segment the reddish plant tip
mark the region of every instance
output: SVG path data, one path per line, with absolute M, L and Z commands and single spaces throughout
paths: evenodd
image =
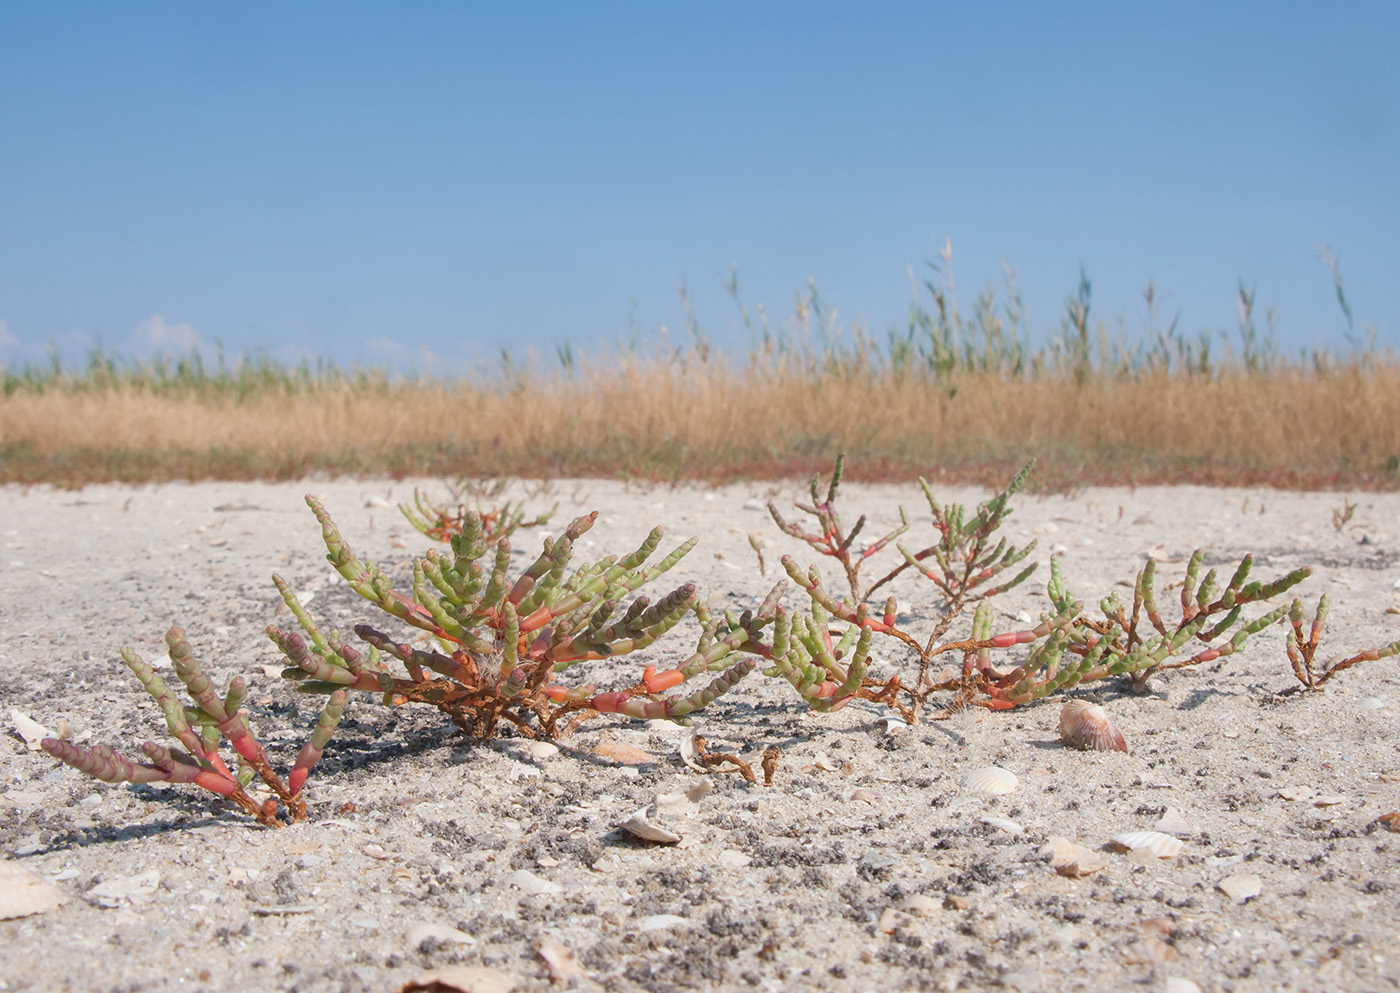
M 630 697 L 624 692 L 608 692 L 595 695 L 590 702 L 591 708 L 602 713 L 618 713 Z
M 648 691 L 652 693 L 658 693 L 681 684 L 685 681 L 685 675 L 680 669 L 671 669 L 656 674 L 654 667 L 649 667 L 644 674 L 643 679 Z

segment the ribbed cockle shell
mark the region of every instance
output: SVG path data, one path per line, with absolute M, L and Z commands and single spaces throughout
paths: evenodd
M 1059 728 L 1061 740 L 1067 745 L 1084 750 L 1108 751 L 1113 750 L 1127 753 L 1128 749 L 1123 735 L 1115 728 L 1102 707 L 1083 700 L 1071 700 L 1064 704 L 1059 717 Z
M 1115 835 L 1110 840 L 1111 846 L 1124 851 L 1146 851 L 1160 858 L 1168 859 L 1176 857 L 1182 850 L 1183 842 L 1179 839 L 1157 831 L 1138 831 Z
M 1013 792 L 1018 786 L 1018 778 L 1010 771 L 994 766 L 971 770 L 959 780 L 963 788 L 994 795 L 1004 795 Z

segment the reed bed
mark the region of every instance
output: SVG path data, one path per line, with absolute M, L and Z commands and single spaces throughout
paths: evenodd
M 462 475 L 617 475 L 669 480 L 783 476 L 816 471 L 842 452 L 857 453 L 866 479 L 905 479 L 942 470 L 943 477 L 987 482 L 1033 456 L 1040 460 L 1042 485 L 1183 481 L 1271 483 L 1284 486 L 1394 487 L 1400 477 L 1400 367 L 1393 363 L 1352 363 L 1321 371 L 1290 367 L 1263 373 L 1229 368 L 1207 378 L 1160 371 L 1132 376 L 1021 376 L 969 371 L 942 379 L 879 368 L 805 370 L 730 364 L 722 358 L 701 364 L 638 358 L 563 375 L 541 375 L 515 387 L 440 380 L 392 380 L 380 376 L 333 377 L 241 394 L 215 387 L 164 388 L 120 380 L 99 388 L 59 381 L 38 390 L 13 390 L 0 399 L 0 480 L 74 485 L 107 480 L 292 478 L 315 472 Z
M 1241 284 L 1237 335 L 1190 338 L 1151 326 L 1134 341 L 1089 326 L 1089 282 L 1082 280 L 1057 335 L 1035 352 L 1028 347 L 1013 283 L 1001 304 L 991 290 L 979 296 L 970 314 L 959 313 L 950 283 L 926 283 L 931 305 L 915 301 L 907 329 L 878 342 L 860 329 L 836 329 L 813 289 L 799 301 L 794 321 L 777 333 L 742 312 L 755 344 L 735 357 L 714 349 L 688 315 L 686 344 L 642 352 L 626 347 L 592 360 L 563 345 L 553 368 L 503 355 L 498 369 L 466 378 L 395 377 L 377 370 L 282 365 L 264 358 L 208 369 L 197 355 L 141 365 L 94 353 L 84 369 L 0 370 L 0 481 L 75 486 L 101 481 L 292 478 L 313 474 L 619 476 L 669 481 L 806 476 L 848 451 L 860 479 L 896 481 L 929 474 L 947 481 L 993 482 L 1035 456 L 1041 489 L 1117 483 L 1196 482 L 1304 487 L 1393 488 L 1400 484 L 1400 362 L 1391 352 L 1355 347 L 1342 357 L 1318 351 L 1287 359 L 1253 326 L 1253 293 Z

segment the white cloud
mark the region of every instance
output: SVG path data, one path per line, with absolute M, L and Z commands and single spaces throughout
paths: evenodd
M 7 324 L 3 319 L 0 319 L 0 350 L 8 350 L 16 347 L 20 344 L 19 340 L 14 334 L 9 331 Z
M 142 358 L 153 354 L 167 356 L 188 354 L 201 348 L 200 334 L 188 323 L 168 324 L 162 315 L 156 314 L 139 323 L 135 333 L 123 343 L 123 354 L 136 358 Z

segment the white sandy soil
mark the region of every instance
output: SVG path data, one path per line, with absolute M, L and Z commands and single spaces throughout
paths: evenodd
M 519 737 L 468 741 L 434 711 L 356 700 L 307 786 L 310 820 L 282 831 L 262 828 L 203 790 L 100 784 L 27 747 L 9 718 L 11 709 L 87 744 L 109 743 L 133 755 L 143 739 L 166 740 L 159 713 L 115 655 L 124 644 L 158 661 L 165 627 L 180 622 L 220 690 L 234 674 L 249 676 L 251 721 L 285 769 L 304 739 L 318 702 L 290 691 L 263 626 L 291 622 L 267 577 L 274 569 L 312 597 L 311 613 L 344 631 L 358 620 L 394 627 L 338 583 L 301 494 L 319 494 L 358 553 L 391 566 L 431 546 L 394 511 L 415 480 L 0 490 L 0 854 L 57 887 L 62 906 L 0 923 L 0 990 L 390 991 L 443 966 L 477 966 L 523 990 L 959 990 L 1392 990 L 1400 986 L 1400 838 L 1376 818 L 1400 806 L 1400 659 L 1363 663 L 1320 693 L 1280 698 L 1292 682 L 1277 627 L 1222 663 L 1162 675 L 1142 697 L 1109 680 L 1074 691 L 1103 705 L 1129 741 L 1131 754 L 1074 752 L 1057 739 L 1058 701 L 905 727 L 863 702 L 831 715 L 807 714 L 787 684 L 754 675 L 695 722 L 712 746 L 753 756 L 775 744 L 783 756 L 772 788 L 717 773 L 707 794 L 677 752 L 684 731 L 668 724 L 596 719 L 552 750 Z M 1036 577 L 998 602 L 998 631 L 1045 610 L 1046 562 L 1054 547 L 1071 588 L 1091 604 L 1132 579 L 1148 552 L 1170 561 L 1200 545 L 1223 572 L 1254 550 L 1259 578 L 1314 565 L 1303 594 L 1333 596 L 1326 656 L 1400 639 L 1400 496 L 1362 494 L 1350 523 L 1332 526 L 1344 495 L 1194 488 L 1124 488 L 1015 499 L 1006 531 L 1015 542 L 1038 538 Z M 601 510 L 583 554 L 629 552 L 654 523 L 668 527 L 667 547 L 694 534 L 701 544 L 656 589 L 692 581 L 720 606 L 753 606 L 777 577 L 782 552 L 810 565 L 819 558 L 753 508 L 772 495 L 788 513 L 798 485 L 747 484 L 706 491 L 570 480 L 529 501 L 538 508 L 560 499 L 559 518 Z M 874 536 L 907 506 L 915 549 L 932 542 L 926 509 L 917 488 L 847 486 L 841 492 L 849 519 L 868 511 Z M 1150 828 L 1170 806 L 1190 825 L 1178 857 L 1146 860 L 1105 849 L 1111 835 Z M 640 656 L 602 663 L 587 679 L 607 688 L 689 653 L 694 629 L 680 629 Z M 685 839 L 671 846 L 642 842 L 617 829 L 637 809 L 690 789 L 696 797 L 657 815 Z M 1057 873 L 1040 852 L 1057 835 L 1089 848 L 1105 867 L 1078 879 Z M 991 764 L 1015 773 L 1018 789 L 993 798 L 959 786 L 965 772 Z M 924 580 L 903 577 L 893 588 L 917 631 L 936 601 Z M 655 758 L 637 768 L 593 753 L 602 742 L 631 744 Z M 908 657 L 885 645 L 874 674 L 910 673 Z M 759 576 L 748 534 L 766 541 L 770 576 Z M 981 491 L 939 487 L 943 499 L 981 500 Z M 539 531 L 515 540 L 533 558 Z M 1161 566 L 1163 579 L 1180 579 L 1181 563 Z

